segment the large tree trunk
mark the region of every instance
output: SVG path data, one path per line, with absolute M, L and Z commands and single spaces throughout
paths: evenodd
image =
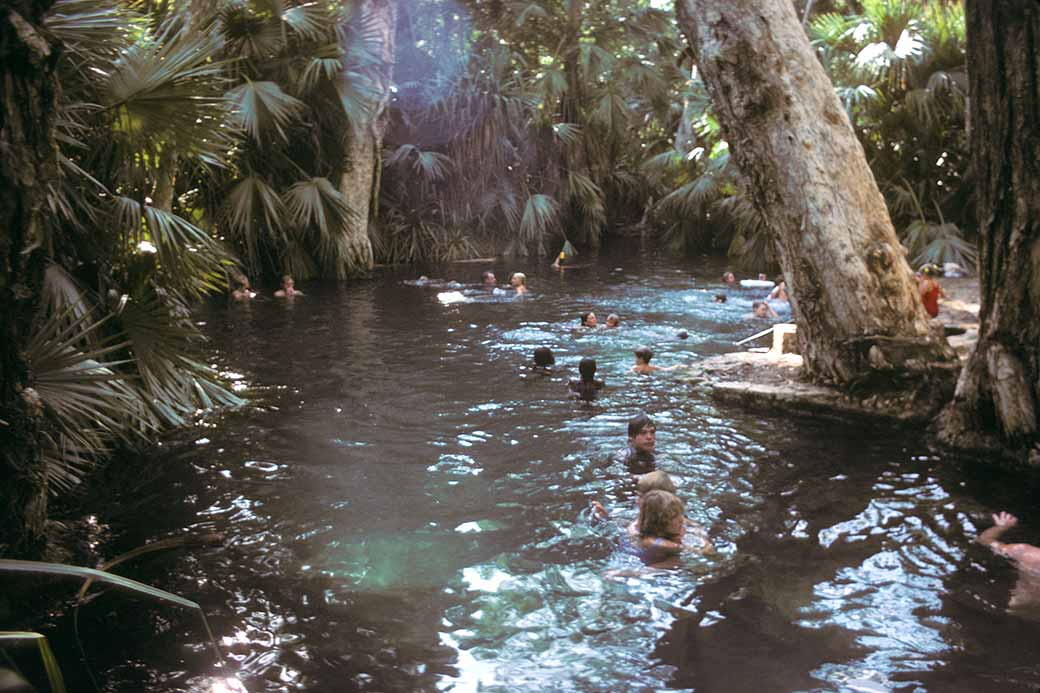
M 47 183 L 57 180 L 58 171 L 53 126 L 58 90 L 55 68 L 58 52 L 41 29 L 41 19 L 54 0 L 24 0 L 6 3 L 0 14 L 0 164 L 0 557 L 32 557 L 40 555 L 45 545 L 44 536 L 47 508 L 47 487 L 37 437 L 42 407 L 32 385 L 31 373 L 24 352 L 41 293 L 45 257 L 40 247 Z
M 381 150 L 387 126 L 387 106 L 389 102 L 395 51 L 395 37 L 398 8 L 396 0 L 364 0 L 359 10 L 366 27 L 378 32 L 380 42 L 381 62 L 373 86 L 379 95 L 369 118 L 355 127 L 349 136 L 345 154 L 346 168 L 341 176 L 339 189 L 357 215 L 356 219 L 349 223 L 345 231 L 353 270 L 370 270 L 373 265 L 373 254 L 369 231 L 369 217 L 377 211 L 379 186 L 381 175 Z
M 940 438 L 960 447 L 1006 449 L 1017 458 L 1040 464 L 1040 262 L 1040 50 L 1040 5 L 1034 0 L 968 0 L 966 4 L 967 48 L 970 88 L 971 145 L 975 170 L 977 219 L 980 241 L 980 278 L 981 300 L 979 340 L 960 377 L 953 402 L 939 419 Z
M 931 328 L 916 291 L 913 278 L 862 149 L 829 80 L 815 56 L 789 0 L 675 0 L 680 26 L 690 43 L 730 147 L 774 241 L 787 281 L 806 373 L 815 380 L 847 386 L 871 383 L 885 386 L 904 376 L 930 375 L 926 380 L 952 390 L 956 357 L 943 338 Z

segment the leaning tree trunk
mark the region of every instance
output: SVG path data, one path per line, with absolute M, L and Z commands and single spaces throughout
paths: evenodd
M 24 353 L 42 287 L 45 258 L 40 244 L 45 211 L 47 184 L 57 179 L 58 171 L 53 126 L 58 90 L 55 68 L 58 52 L 41 28 L 42 17 L 54 0 L 23 0 L 7 3 L 0 13 L 0 214 L 0 557 L 33 557 L 42 553 L 47 509 L 47 486 L 37 436 L 42 407 L 32 386 L 32 377 Z
M 788 285 L 806 372 L 813 380 L 847 386 L 875 383 L 885 387 L 906 376 L 930 375 L 925 381 L 941 386 L 934 393 L 952 389 L 956 357 L 943 338 L 930 328 L 909 268 L 865 156 L 832 85 L 811 48 L 790 0 L 675 0 L 680 26 L 690 44 L 727 140 L 776 247 Z
M 1040 262 L 1040 41 L 1040 5 L 1034 0 L 967 0 L 967 49 L 970 89 L 971 144 L 976 185 L 976 211 L 980 242 L 980 338 L 961 374 L 954 400 L 939 419 L 940 438 L 959 447 L 1005 449 L 1017 458 L 1040 464 Z
M 373 252 L 369 232 L 369 217 L 378 211 L 378 198 L 381 173 L 381 150 L 387 126 L 387 108 L 389 101 L 395 50 L 395 37 L 398 7 L 396 0 L 364 0 L 360 9 L 360 15 L 366 24 L 366 29 L 378 33 L 381 63 L 372 86 L 379 95 L 366 122 L 356 123 L 349 136 L 345 152 L 346 168 L 341 176 L 339 189 L 357 216 L 347 223 L 345 231 L 351 271 L 368 270 L 373 267 Z

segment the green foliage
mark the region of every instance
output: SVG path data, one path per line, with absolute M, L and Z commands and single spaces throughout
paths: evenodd
M 0 631 L 0 648 L 14 643 L 27 642 L 35 644 L 48 679 L 48 683 L 51 693 L 66 693 L 63 675 L 59 664 L 52 650 L 46 637 L 39 633 L 34 632 Z

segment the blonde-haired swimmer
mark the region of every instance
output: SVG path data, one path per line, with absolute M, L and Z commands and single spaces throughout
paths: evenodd
M 517 295 L 522 295 L 527 293 L 526 280 L 526 275 L 520 272 L 516 272 L 511 275 L 510 282 L 515 289 Z

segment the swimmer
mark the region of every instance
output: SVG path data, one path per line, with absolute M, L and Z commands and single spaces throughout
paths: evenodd
M 727 271 L 722 276 L 722 281 L 727 284 L 732 284 L 736 283 L 736 279 L 734 273 Z
M 515 289 L 516 295 L 525 295 L 528 291 L 526 284 L 526 274 L 519 272 L 514 272 L 510 279 L 511 286 Z
M 592 311 L 580 314 L 580 324 L 582 327 L 595 328 L 598 326 L 597 316 Z
M 237 301 L 249 300 L 255 297 L 256 293 L 250 289 L 250 282 L 247 276 L 243 275 L 238 275 L 235 279 L 236 288 L 231 293 L 232 298 Z
M 484 287 L 490 289 L 496 287 L 496 278 L 494 272 L 487 270 L 482 273 L 482 283 Z
M 768 276 L 764 273 L 759 273 L 757 277 L 758 281 L 768 281 Z
M 551 370 L 551 366 L 555 364 L 555 358 L 553 352 L 546 346 L 535 348 L 533 356 L 534 366 L 535 370 L 540 370 L 547 373 Z
M 714 294 L 714 303 L 727 303 L 727 298 L 726 294 L 720 293 Z
M 1013 561 L 1018 571 L 1018 580 L 1012 591 L 1008 607 L 1008 611 L 1034 619 L 1040 618 L 1040 547 L 1025 543 L 1009 544 L 998 541 L 1004 533 L 1018 524 L 1018 518 L 1006 512 L 992 514 L 994 525 L 980 534 L 976 541 L 988 547 L 995 553 Z
M 597 364 L 595 359 L 588 357 L 584 357 L 579 363 L 579 369 L 580 379 L 571 379 L 568 384 L 569 390 L 578 398 L 586 401 L 590 401 L 596 398 L 600 389 L 605 386 L 605 381 L 594 378 L 597 368 Z
M 767 302 L 763 301 L 756 301 L 752 303 L 752 313 L 744 315 L 745 319 L 768 318 L 777 318 L 778 314 L 771 308 Z
M 291 275 L 284 275 L 282 279 L 282 288 L 274 292 L 274 297 L 288 298 L 292 298 L 296 296 L 303 296 L 304 293 L 294 288 L 294 281 Z
M 648 346 L 641 346 L 634 350 L 635 359 L 635 363 L 630 370 L 634 373 L 643 374 L 648 374 L 655 371 L 674 370 L 677 366 L 665 367 L 660 367 L 655 365 L 651 365 L 650 360 L 654 357 L 654 352 Z
M 766 300 L 777 300 L 786 302 L 789 301 L 785 280 L 782 276 L 778 276 L 775 281 L 776 285 L 769 294 Z
M 640 502 L 635 543 L 639 556 L 644 563 L 653 568 L 662 568 L 675 567 L 674 559 L 683 548 L 683 540 L 686 529 L 685 507 L 681 499 L 669 492 L 661 490 L 652 490 L 643 495 Z
M 689 333 L 685 330 L 680 330 L 677 334 L 678 339 L 683 340 L 684 340 L 688 339 L 689 335 Z
M 619 327 L 620 323 L 620 318 L 616 313 L 612 313 L 607 316 L 606 321 L 606 328 L 615 328 Z
M 630 474 L 645 474 L 655 470 L 656 425 L 652 419 L 644 413 L 640 413 L 629 420 L 627 427 L 628 442 L 627 447 L 614 452 L 611 457 L 612 461 L 623 464 Z

